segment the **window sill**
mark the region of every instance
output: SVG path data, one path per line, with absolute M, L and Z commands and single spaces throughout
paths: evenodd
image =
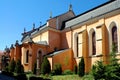
M 28 65 L 28 63 L 23 63 L 26 65 Z
M 92 58 L 93 57 L 100 57 L 104 55 L 101 54 L 97 54 L 99 55 L 93 55 L 89 56 Z

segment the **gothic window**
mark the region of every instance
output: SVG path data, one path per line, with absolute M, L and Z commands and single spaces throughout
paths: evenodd
M 115 51 L 118 52 L 118 44 L 117 31 L 117 27 L 115 25 L 112 29 L 112 43 L 115 47 Z
M 96 41 L 95 32 L 93 32 L 92 35 L 92 55 L 96 55 Z
M 28 63 L 29 59 L 29 50 L 27 50 L 26 55 L 26 61 L 24 62 Z
M 40 65 L 42 61 L 42 52 L 40 51 L 38 53 L 39 59 Z
M 78 47 L 79 49 L 78 42 L 78 33 L 75 33 L 74 38 L 74 51 L 75 55 L 74 53 L 75 56 L 73 57 L 78 57 L 79 52 Z
M 40 66 L 42 63 L 42 51 L 40 49 L 37 54 L 37 68 L 40 68 Z

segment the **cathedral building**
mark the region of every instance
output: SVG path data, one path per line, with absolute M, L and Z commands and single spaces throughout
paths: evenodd
M 20 59 L 23 65 L 26 72 L 32 70 L 35 62 L 37 63 L 37 69 L 40 69 L 41 64 L 44 56 L 48 56 L 47 57 L 51 65 L 51 69 L 53 69 L 54 65 L 58 63 L 62 65 L 62 69 L 63 71 L 68 69 L 73 70 L 74 66 L 78 64 L 82 56 L 84 58 L 85 62 L 85 72 L 89 72 L 89 71 L 94 63 L 98 60 L 103 60 L 104 64 L 108 64 L 109 62 L 109 57 L 113 42 L 115 46 L 116 45 L 117 58 L 119 58 L 120 52 L 120 27 L 119 29 L 120 23 L 120 1 L 118 0 L 113 0 L 105 3 L 85 12 L 76 16 L 73 11 L 71 6 L 70 4 L 70 9 L 66 12 L 57 16 L 53 17 L 52 16 L 47 20 L 46 24 L 42 25 L 37 28 L 35 28 L 35 24 L 33 24 L 33 28 L 30 32 L 29 30 L 27 33 L 25 29 L 23 34 L 22 32 L 22 44 L 19 44 L 17 40 L 14 47 L 13 45 L 10 50 L 11 59 L 16 59 L 14 60 Z

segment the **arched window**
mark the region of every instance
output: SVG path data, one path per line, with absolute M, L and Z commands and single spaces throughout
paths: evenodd
M 116 46 L 115 47 L 115 51 L 118 52 L 118 42 L 117 31 L 117 27 L 115 26 L 113 27 L 111 33 L 112 31 L 112 45 Z
M 74 51 L 75 55 L 74 53 L 75 57 L 78 57 L 79 52 L 78 49 L 78 33 L 75 33 L 74 36 Z
M 96 55 L 96 41 L 95 30 L 92 34 L 92 55 Z
M 40 67 L 42 63 L 42 51 L 40 49 L 37 54 L 37 69 L 40 69 Z
M 24 62 L 28 63 L 29 61 L 29 50 L 27 50 L 26 55 L 26 61 Z
M 42 53 L 40 49 L 38 53 L 39 57 L 39 61 L 41 65 L 42 62 Z

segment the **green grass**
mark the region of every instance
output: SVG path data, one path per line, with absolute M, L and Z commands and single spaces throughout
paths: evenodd
M 52 76 L 52 80 L 81 80 L 81 78 L 77 75 L 60 75 L 56 76 Z

